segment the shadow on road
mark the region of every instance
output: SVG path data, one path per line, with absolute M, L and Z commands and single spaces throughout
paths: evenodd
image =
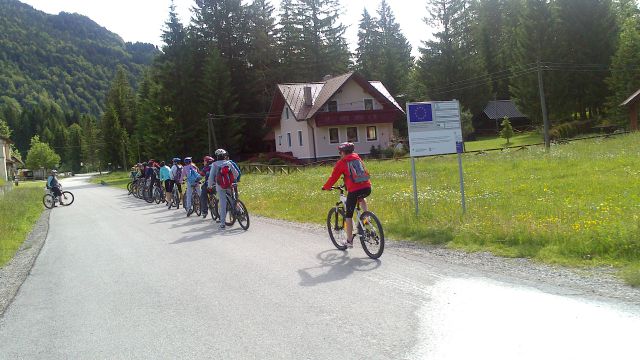
M 297 271 L 301 279 L 299 285 L 307 287 L 330 282 L 344 280 L 356 271 L 371 271 L 376 269 L 381 266 L 381 261 L 368 258 L 350 258 L 347 252 L 336 250 L 327 250 L 318 254 L 317 258 L 321 263 L 317 266 L 301 269 Z

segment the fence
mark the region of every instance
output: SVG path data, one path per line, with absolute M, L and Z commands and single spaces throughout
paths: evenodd
M 254 164 L 246 164 L 240 166 L 241 172 L 244 174 L 289 174 L 298 172 L 302 172 L 305 168 L 305 166 L 299 165 L 276 165 Z

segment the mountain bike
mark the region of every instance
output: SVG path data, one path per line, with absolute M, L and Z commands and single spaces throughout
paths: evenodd
M 153 186 L 153 199 L 157 205 L 158 204 L 165 202 L 165 192 L 161 184 L 160 184 L 156 182 Z
M 63 191 L 61 197 L 56 196 L 50 189 L 46 188 L 46 193 L 43 197 L 43 204 L 47 209 L 51 209 L 56 206 L 57 203 L 60 203 L 61 206 L 67 206 L 71 205 L 74 201 L 74 196 L 71 192 L 67 191 Z
M 173 206 L 177 209 L 179 209 L 182 196 L 178 188 L 178 184 L 174 183 L 172 191 L 172 195 L 171 204 L 169 204 L 169 208 L 170 210 Z
M 196 214 L 198 217 L 201 216 L 200 199 L 199 194 L 197 190 L 197 185 L 200 183 L 195 183 L 197 184 L 191 185 L 187 184 L 187 186 L 191 186 L 192 188 L 191 201 L 191 209 L 187 208 L 186 205 L 186 196 L 187 198 L 186 192 L 183 201 L 183 207 L 188 214 L 189 210 L 193 210 L 192 214 Z
M 239 195 L 237 187 L 237 184 L 233 184 L 232 192 L 225 191 L 227 199 L 227 210 L 225 220 L 225 225 L 229 226 L 233 226 L 235 224 L 236 220 L 240 226 L 243 230 L 248 230 L 250 223 L 250 218 L 249 213 L 244 203 L 239 199 Z
M 354 219 L 357 219 L 357 234 L 360 238 L 361 244 L 365 252 L 370 258 L 375 259 L 379 258 L 383 254 L 385 241 L 383 228 L 378 218 L 374 213 L 369 211 L 361 212 L 359 201 L 358 200 Z M 344 185 L 339 187 L 332 187 L 332 189 L 340 192 L 339 200 L 334 207 L 330 208 L 327 218 L 327 227 L 331 241 L 336 248 L 343 251 L 347 249 L 343 242 L 347 241 L 345 211 L 347 198 Z

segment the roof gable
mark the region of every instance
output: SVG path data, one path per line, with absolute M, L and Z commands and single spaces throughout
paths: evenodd
M 637 100 L 637 99 L 640 94 L 640 90 L 639 90 L 632 95 L 619 106 L 626 106 Z

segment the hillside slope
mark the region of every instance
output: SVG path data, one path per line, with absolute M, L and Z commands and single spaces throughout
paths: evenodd
M 116 71 L 117 65 L 122 65 L 131 74 L 130 79 L 136 79 L 146 66 L 150 64 L 158 50 L 152 44 L 126 43 L 117 35 L 100 26 L 90 19 L 82 15 L 65 13 L 54 15 L 46 14 L 16 0 L 0 0 L 0 105 L 12 98 L 25 105 L 44 94 L 65 110 L 96 115 L 101 113 L 104 96 Z

